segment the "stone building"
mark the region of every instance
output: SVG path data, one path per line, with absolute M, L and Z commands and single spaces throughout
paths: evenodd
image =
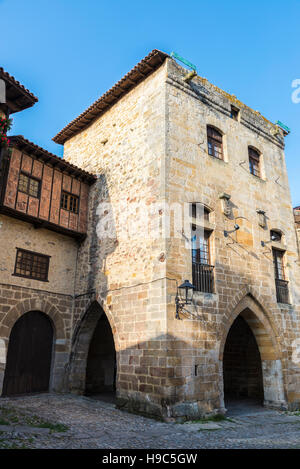
M 79 244 L 86 237 L 88 197 L 90 185 L 95 182 L 95 177 L 28 141 L 22 136 L 10 137 L 10 147 L 1 147 L 0 219 L 0 394 L 10 395 L 51 390 L 66 390 L 66 366 L 68 362 L 73 319 L 74 285 Z M 12 77 L 1 69 L 0 77 L 6 88 L 5 98 L 1 104 L 1 118 L 5 119 L 13 113 L 18 112 L 34 104 L 38 100 Z
M 58 223 L 51 221 L 51 210 L 47 226 L 35 231 L 32 221 L 25 226 L 36 234 L 36 244 L 44 235 L 55 236 L 56 247 L 46 255 L 58 255 L 52 293 L 57 297 L 55 315 L 63 319 L 66 332 L 57 346 L 62 348 L 58 384 L 51 389 L 83 393 L 97 393 L 116 389 L 117 403 L 121 408 L 164 418 L 194 418 L 206 414 L 224 412 L 232 399 L 253 398 L 268 406 L 295 409 L 300 404 L 300 372 L 297 348 L 300 344 L 299 287 L 299 256 L 284 156 L 284 130 L 201 77 L 189 73 L 165 53 L 154 50 L 98 100 L 54 137 L 54 141 L 65 146 L 61 172 L 74 167 L 74 177 L 84 181 L 89 194 L 85 237 L 80 231 L 79 245 L 66 230 L 75 230 L 62 218 L 64 232 L 57 233 Z M 187 278 L 195 285 L 193 301 L 188 305 L 180 304 L 176 314 L 177 287 Z M 17 316 L 12 315 L 3 335 L 2 347 L 7 348 L 9 331 Z M 33 309 L 29 303 L 36 282 L 31 281 L 28 301 L 18 314 Z M 61 307 L 57 296 L 63 292 L 70 294 Z M 15 304 L 4 302 L 7 318 Z M 24 224 L 19 215 L 10 222 Z M 63 200 L 53 192 L 58 207 Z M 8 272 L 0 269 L 7 283 Z
M 74 321 L 76 328 L 70 363 L 70 384 L 72 391 L 84 392 L 90 340 L 98 320 L 104 312 L 112 330 L 117 357 L 117 395 L 119 405 L 130 410 L 167 417 L 195 417 L 207 413 L 225 411 L 224 397 L 254 397 L 267 405 L 282 408 L 297 408 L 300 400 L 300 371 L 295 348 L 300 338 L 298 251 L 284 155 L 285 131 L 225 92 L 198 76 L 191 79 L 186 70 L 164 53 L 154 50 L 112 88 L 55 136 L 54 141 L 64 145 L 64 159 L 102 177 L 101 190 L 91 194 L 88 235 L 80 250 L 76 292 L 89 292 L 75 308 Z M 180 320 L 175 318 L 175 300 L 177 287 L 186 278 L 196 286 L 193 304 L 180 310 Z

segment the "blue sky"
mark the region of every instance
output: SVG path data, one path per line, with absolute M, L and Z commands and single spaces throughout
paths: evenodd
M 292 132 L 286 139 L 286 154 L 293 204 L 300 204 L 300 162 L 299 158 L 300 130 L 299 125 L 300 105 L 292 102 L 292 81 L 300 78 L 300 27 L 300 0 L 291 0 L 213 1 L 191 0 L 184 2 L 165 0 L 84 0 L 0 0 L 1 36 L 0 40 L 1 66 L 39 97 L 39 102 L 32 108 L 15 115 L 13 133 L 20 134 L 62 157 L 63 148 L 50 140 L 56 133 L 116 82 L 154 47 L 167 52 L 176 51 L 196 65 L 198 73 L 232 94 L 274 122 L 280 120 L 291 128 Z

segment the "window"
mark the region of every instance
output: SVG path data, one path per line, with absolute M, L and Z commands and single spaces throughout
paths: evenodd
M 198 228 L 198 233 L 194 235 L 192 242 L 193 242 L 192 252 L 193 262 L 197 262 L 203 264 L 210 264 L 210 257 L 209 242 L 210 232 L 201 228 Z
M 249 165 L 250 173 L 254 175 L 255 176 L 260 177 L 260 156 L 258 152 L 250 147 L 248 148 L 249 160 Z
M 207 230 L 203 230 L 202 228 L 198 228 L 195 234 L 193 234 L 192 241 L 192 268 L 193 284 L 197 291 L 212 293 L 214 288 L 214 282 L 213 271 L 214 267 L 210 265 L 211 260 L 210 257 L 210 238 L 211 232 Z
M 49 263 L 50 256 L 45 255 L 17 248 L 17 252 L 14 275 L 38 280 L 43 281 L 48 281 L 48 277 Z
M 79 199 L 80 198 L 76 196 L 68 193 L 66 192 L 62 192 L 61 201 L 61 208 L 70 211 L 74 213 L 78 213 Z
M 284 267 L 283 259 L 284 255 L 284 252 L 280 250 L 276 249 L 273 249 L 273 257 L 275 274 L 275 278 L 278 279 L 285 280 Z
M 27 175 L 24 173 L 20 173 L 20 175 L 18 185 L 18 190 L 27 194 L 34 197 L 38 198 L 40 195 L 40 181 Z
M 191 206 L 192 218 L 198 219 L 202 217 L 203 215 L 204 220 L 209 221 L 209 218 L 210 210 L 206 207 L 199 203 L 192 203 Z
M 280 242 L 282 238 L 282 233 L 280 231 L 274 230 L 270 230 L 270 237 L 271 241 L 273 241 Z
M 276 292 L 277 302 L 289 304 L 288 282 L 285 278 L 284 261 L 284 251 L 279 250 L 273 248 L 273 259 L 275 279 Z
M 231 106 L 231 118 L 237 121 L 239 120 L 239 112 L 240 112 L 238 108 L 236 108 L 233 106 Z
M 209 155 L 213 156 L 219 159 L 223 159 L 223 150 L 222 135 L 219 131 L 214 128 L 208 125 L 207 129 L 208 151 Z

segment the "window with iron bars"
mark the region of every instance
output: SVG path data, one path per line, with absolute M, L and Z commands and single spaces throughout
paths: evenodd
M 49 262 L 50 256 L 18 248 L 17 247 L 17 252 L 15 266 L 14 275 L 42 281 L 48 281 Z
M 289 297 L 288 282 L 285 277 L 284 260 L 284 251 L 273 248 L 273 259 L 275 279 L 276 292 L 277 302 L 289 304 Z
M 203 230 L 202 228 L 196 228 L 193 224 L 192 239 L 192 268 L 193 284 L 195 287 L 196 291 L 211 293 L 214 291 L 214 266 L 211 265 L 210 252 L 210 238 L 211 232 L 207 230 Z
M 79 201 L 79 197 L 72 194 L 66 192 L 62 192 L 61 199 L 61 208 L 77 214 L 78 213 Z
M 223 159 L 223 139 L 222 135 L 218 130 L 213 127 L 209 126 L 207 126 L 207 133 L 208 151 L 209 155 L 210 155 L 219 159 Z

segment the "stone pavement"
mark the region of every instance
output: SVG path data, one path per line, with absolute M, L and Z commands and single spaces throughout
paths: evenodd
M 114 404 L 80 396 L 45 394 L 41 395 L 0 399 L 0 410 L 13 409 L 16 414 L 25 415 L 27 420 L 32 415 L 32 422 L 38 420 L 53 423 L 53 429 L 47 431 L 43 428 L 32 427 L 31 431 L 23 425 L 13 424 L 15 430 L 0 428 L 0 447 L 53 448 L 61 449 L 66 448 L 93 448 L 116 449 L 122 448 L 135 449 L 141 448 L 150 449 L 254 448 L 300 448 L 300 413 L 294 414 L 265 409 L 246 405 L 233 407 L 226 420 L 189 423 L 165 423 L 124 412 L 115 408 Z

